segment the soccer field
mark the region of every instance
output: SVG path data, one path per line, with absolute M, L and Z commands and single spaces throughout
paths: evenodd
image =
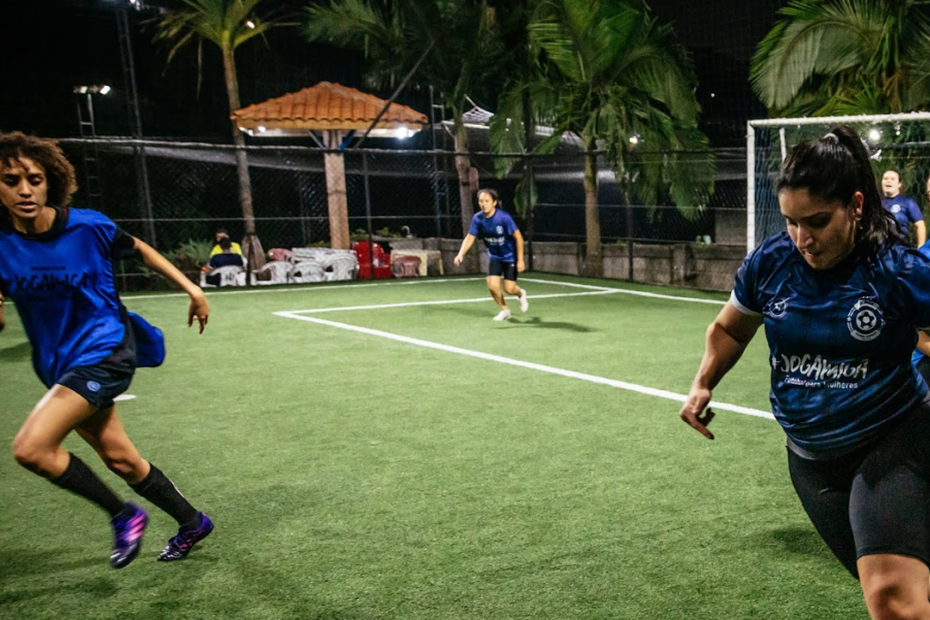
M 8 329 L 0 335 L 0 441 L 0 618 L 165 618 L 501 620 L 506 619 L 867 619 L 858 585 L 833 558 L 804 515 L 788 480 L 783 433 L 768 414 L 768 359 L 762 332 L 717 390 L 713 443 L 686 427 L 676 415 L 700 361 L 706 328 L 727 296 L 551 275 L 528 274 L 520 279 L 530 295 L 530 310 L 499 324 L 482 277 L 210 291 L 212 314 L 205 334 L 187 328 L 185 295 L 126 296 L 124 303 L 165 331 L 169 357 L 160 369 L 140 369 L 119 411 L 131 438 L 217 526 L 184 562 L 161 564 L 154 560 L 177 524 L 133 493 L 75 436 L 65 443 L 120 493 L 148 508 L 152 517 L 140 557 L 120 572 L 109 568 L 110 530 L 103 511 L 16 466 L 8 448 L 19 426 L 44 390 L 31 369 L 30 351 L 16 313 L 7 308 Z

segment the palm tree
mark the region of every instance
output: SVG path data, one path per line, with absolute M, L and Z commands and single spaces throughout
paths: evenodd
M 153 40 L 170 44 L 168 63 L 180 49 L 195 40 L 198 46 L 198 63 L 202 58 L 202 48 L 204 41 L 210 41 L 221 49 L 229 110 L 229 114 L 241 108 L 235 58 L 235 50 L 245 42 L 276 27 L 288 25 L 282 17 L 271 14 L 260 16 L 254 13 L 263 0 L 181 0 L 187 8 L 167 9 L 155 20 L 156 32 Z M 245 233 L 242 244 L 245 256 L 249 258 L 250 267 L 260 267 L 265 255 L 256 234 L 254 213 L 244 136 L 233 121 L 231 125 L 238 174 L 240 202 L 245 226 Z
M 601 239 L 597 197 L 598 154 L 601 150 L 614 171 L 627 206 L 635 198 L 653 206 L 662 195 L 678 205 L 703 205 L 713 185 L 713 166 L 706 137 L 696 128 L 699 109 L 694 93 L 696 80 L 687 52 L 673 42 L 671 27 L 657 25 L 645 3 L 637 0 L 537 0 L 528 28 L 530 42 L 537 54 L 537 71 L 524 82 L 516 82 L 502 97 L 498 115 L 510 115 L 520 91 L 535 93 L 531 100 L 547 105 L 547 90 L 556 94 L 551 109 L 536 116 L 548 116 L 556 131 L 536 148 L 539 153 L 553 150 L 565 132 L 572 131 L 580 137 L 584 152 L 586 247 L 585 274 L 596 276 L 602 272 Z M 519 144 L 523 137 L 511 136 L 510 145 Z M 683 215 L 693 216 L 696 210 L 682 210 Z M 632 212 L 628 210 L 628 225 L 631 229 Z
M 302 31 L 307 40 L 330 42 L 340 46 L 362 50 L 368 63 L 369 74 L 374 81 L 392 81 L 416 67 L 417 82 L 434 87 L 451 112 L 454 126 L 455 164 L 459 181 L 462 227 L 467 232 L 473 212 L 472 168 L 464 118 L 468 97 L 483 89 L 488 71 L 503 53 L 498 35 L 496 13 L 486 0 L 331 0 L 326 4 L 306 7 Z
M 760 43 L 753 58 L 750 77 L 754 90 L 773 116 L 815 116 L 878 113 L 896 113 L 914 110 L 930 103 L 930 15 L 925 3 L 912 0 L 795 0 L 779 12 L 783 17 Z

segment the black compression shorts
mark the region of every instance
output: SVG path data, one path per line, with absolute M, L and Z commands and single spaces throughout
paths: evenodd
M 836 556 L 853 575 L 857 577 L 856 560 L 861 556 L 875 554 L 897 554 L 914 557 L 930 566 L 930 406 L 922 402 L 898 421 L 881 437 L 871 444 L 835 459 L 813 460 L 801 457 L 788 447 L 788 459 L 791 478 L 803 506 L 818 532 Z

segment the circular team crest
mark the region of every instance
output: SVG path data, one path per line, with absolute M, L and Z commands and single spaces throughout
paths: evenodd
M 896 214 L 900 212 L 902 207 L 898 204 L 893 204 L 891 208 L 891 212 Z
M 879 336 L 884 325 L 884 320 L 882 311 L 879 305 L 872 301 L 863 299 L 857 302 L 848 313 L 847 318 L 847 326 L 852 336 L 856 339 L 862 341 L 871 341 Z
M 496 229 L 497 234 L 499 235 L 503 234 L 503 227 L 501 226 L 497 226 Z
M 773 318 L 780 318 L 784 316 L 787 310 L 787 298 L 780 298 L 770 302 L 763 312 Z

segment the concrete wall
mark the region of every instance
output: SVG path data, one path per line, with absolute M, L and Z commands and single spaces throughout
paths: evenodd
M 745 255 L 745 248 L 741 246 L 705 245 L 686 244 L 658 245 L 633 243 L 632 250 L 633 281 L 642 283 L 688 287 L 707 290 L 730 291 L 733 286 L 735 274 Z M 441 251 L 444 271 L 447 275 L 466 274 L 487 274 L 487 254 L 482 243 L 476 242 L 462 266 L 454 267 L 453 260 L 461 246 L 461 239 L 385 239 L 394 249 L 437 249 Z M 584 256 L 583 244 L 568 242 L 536 242 L 533 246 L 533 271 L 573 275 L 580 275 Z M 629 280 L 630 248 L 628 244 L 603 245 L 603 275 L 607 279 Z

